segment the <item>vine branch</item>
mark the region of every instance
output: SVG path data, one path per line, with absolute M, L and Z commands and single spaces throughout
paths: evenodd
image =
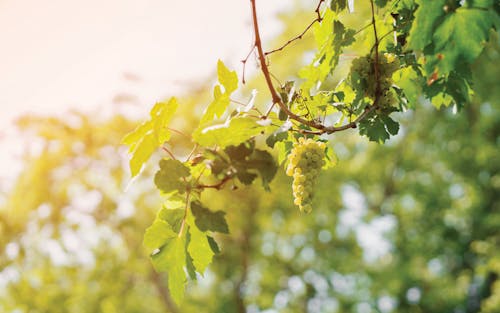
M 265 57 L 271 54 L 282 50 L 293 42 L 302 38 L 310 29 L 317 21 L 319 23 L 323 20 L 319 11 L 321 4 L 326 0 L 320 0 L 314 12 L 318 15 L 317 16 L 300 34 L 293 38 L 289 40 L 284 44 L 280 47 L 264 53 Z
M 377 106 L 379 96 L 377 93 L 373 104 L 366 107 L 364 111 L 353 121 L 347 124 L 338 127 L 330 126 L 326 126 L 313 120 L 307 120 L 292 112 L 283 102 L 273 85 L 271 75 L 266 60 L 266 56 L 263 50 L 260 34 L 256 9 L 256 0 L 250 0 L 252 8 L 253 27 L 255 35 L 255 46 L 257 50 L 261 68 L 264 77 L 272 98 L 272 105 L 273 107 L 276 103 L 280 108 L 289 118 L 309 127 L 316 129 L 316 131 L 312 130 L 303 130 L 302 133 L 307 134 L 315 134 L 319 135 L 324 134 L 328 134 L 352 128 L 356 128 L 357 123 L 367 117 Z M 380 83 L 378 77 L 378 38 L 376 34 L 376 30 L 373 4 L 373 0 L 371 0 L 372 8 L 372 23 L 374 27 L 375 35 L 375 43 L 376 69 L 375 67 L 377 86 L 377 90 Z M 322 1 L 318 4 L 320 5 Z
M 376 83 L 375 96 L 376 100 L 379 97 L 380 93 L 380 89 L 379 68 L 379 53 L 378 51 L 379 41 L 377 33 L 376 23 L 375 16 L 374 8 L 374 4 L 373 0 L 370 0 L 371 7 L 372 23 L 374 34 L 375 41 L 374 46 L 375 60 L 374 67 L 374 71 Z
M 195 188 L 200 189 L 205 189 L 210 188 L 220 190 L 226 182 L 227 182 L 233 178 L 233 176 L 231 175 L 227 175 L 229 176 L 226 176 L 219 182 L 215 184 L 211 185 L 206 185 L 200 184 L 195 186 Z

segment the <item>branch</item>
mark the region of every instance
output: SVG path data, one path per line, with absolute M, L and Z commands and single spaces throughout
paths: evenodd
M 255 44 L 253 44 L 251 49 L 245 58 L 246 59 L 241 60 L 242 64 L 243 62 L 242 77 L 242 84 L 246 84 L 245 75 L 246 64 L 250 56 L 255 49 Z
M 264 53 L 265 57 L 271 54 L 276 52 L 281 51 L 286 47 L 293 42 L 302 38 L 317 21 L 318 23 L 322 21 L 322 18 L 320 14 L 319 9 L 321 5 L 325 0 L 320 0 L 315 10 L 315 12 L 317 15 L 316 19 L 311 22 L 304 30 L 304 31 L 295 37 L 289 40 L 284 44 L 280 47 Z
M 227 182 L 233 178 L 232 174 L 227 176 L 225 176 L 221 181 L 216 184 L 212 185 L 206 185 L 200 184 L 195 186 L 196 189 L 205 189 L 210 188 L 220 190 L 226 182 Z
M 376 100 L 379 97 L 380 91 L 379 66 L 379 55 L 378 51 L 379 41 L 377 33 L 377 32 L 374 9 L 374 4 L 373 0 L 370 0 L 371 8 L 372 22 L 374 34 L 375 41 L 374 45 L 375 57 L 374 69 L 375 75 L 376 85 L 375 96 Z
M 272 97 L 273 104 L 277 104 L 290 118 L 299 122 L 305 125 L 318 129 L 322 129 L 325 127 L 323 125 L 304 119 L 290 111 L 286 105 L 282 101 L 272 83 L 272 81 L 268 66 L 266 62 L 265 55 L 262 46 L 259 29 L 256 10 L 256 0 L 251 0 L 252 10 L 253 24 L 255 35 L 255 45 L 257 49 L 262 72 L 265 78 L 267 85 Z
M 173 160 L 177 160 L 176 158 L 171 151 L 167 148 L 163 146 L 162 149 L 169 154 L 169 155 Z
M 313 120 L 307 120 L 292 112 L 283 102 L 281 98 L 278 94 L 272 83 L 271 75 L 266 61 L 265 54 L 262 47 L 256 10 L 256 0 L 250 0 L 252 8 L 253 26 L 255 34 L 255 46 L 257 49 L 259 59 L 262 72 L 266 81 L 266 83 L 271 94 L 273 106 L 277 104 L 280 108 L 289 118 L 309 127 L 316 129 L 316 131 L 303 130 L 302 133 L 307 134 L 314 134 L 318 135 L 325 134 L 330 134 L 352 128 L 356 128 L 356 125 L 375 109 L 378 107 L 378 103 L 379 95 L 376 93 L 374 102 L 371 106 L 367 106 L 363 112 L 353 121 L 347 124 L 338 127 L 326 126 Z M 378 39 L 376 32 L 375 20 L 373 6 L 373 0 L 371 0 L 372 6 L 372 23 L 374 27 L 375 35 L 375 52 L 376 66 L 375 68 L 377 85 L 377 89 L 379 89 L 380 82 L 378 78 Z

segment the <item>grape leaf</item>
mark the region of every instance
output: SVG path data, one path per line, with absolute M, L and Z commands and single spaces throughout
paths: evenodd
M 202 146 L 211 146 L 218 145 L 223 148 L 232 145 L 238 145 L 259 134 L 266 129 L 257 123 L 254 118 L 244 117 L 236 117 L 231 119 L 230 119 L 223 124 L 219 124 L 207 127 L 193 134 L 193 139 Z
M 156 249 L 160 248 L 165 245 L 168 240 L 173 238 L 177 236 L 177 235 L 173 230 L 171 226 L 166 222 L 160 219 L 156 219 L 151 226 L 147 228 L 144 235 L 143 244 L 151 253 Z
M 162 159 L 159 164 L 160 168 L 155 175 L 154 181 L 158 189 L 159 189 L 165 193 L 168 193 L 177 190 L 181 193 L 185 191 L 186 184 L 182 177 L 188 177 L 190 174 L 189 168 L 179 161 L 170 159 Z
M 229 95 L 234 91 L 236 90 L 238 86 L 238 82 L 237 73 L 234 71 L 230 71 L 221 60 L 218 60 L 217 69 L 218 79 L 220 83 L 221 83 L 225 90 L 225 93 Z
M 195 221 L 192 215 L 188 215 L 187 222 L 189 226 L 190 241 L 188 246 L 188 250 L 189 254 L 192 258 L 194 266 L 199 273 L 203 274 L 208 265 L 212 262 L 212 260 L 214 253 L 208 241 L 207 235 L 203 232 L 195 225 Z
M 191 211 L 195 218 L 195 224 L 198 228 L 200 230 L 204 232 L 209 231 L 224 233 L 229 233 L 228 225 L 225 219 L 225 212 L 221 211 L 212 212 L 207 208 L 203 207 L 199 202 L 196 201 L 191 203 Z
M 471 63 L 477 58 L 483 49 L 483 44 L 488 38 L 489 30 L 493 25 L 492 15 L 488 12 L 484 12 L 480 10 L 460 8 L 454 12 L 446 15 L 443 22 L 438 26 L 433 35 L 434 50 L 437 55 L 433 57 L 434 62 L 430 61 L 430 65 L 436 62 L 441 74 L 447 74 L 456 67 L 458 68 L 462 62 Z
M 418 5 L 419 5 L 415 13 L 415 19 L 412 24 L 412 26 L 408 40 L 409 47 L 416 50 L 423 50 L 427 45 L 431 43 L 434 31 L 441 17 L 443 17 L 446 13 L 443 9 L 447 0 L 435 0 L 431 1 L 417 0 Z
M 388 115 L 378 116 L 372 113 L 366 118 L 359 123 L 359 133 L 368 137 L 370 141 L 374 141 L 379 143 L 383 143 L 390 138 L 390 135 L 396 135 L 399 130 L 399 124 L 390 118 Z
M 262 150 L 255 150 L 246 162 L 246 168 L 255 170 L 259 173 L 262 180 L 262 184 L 266 190 L 269 190 L 269 184 L 274 177 L 277 171 L 277 165 L 274 160 L 273 156 L 269 152 Z
M 129 146 L 129 153 L 133 153 L 130 161 L 130 168 L 132 177 L 136 176 L 140 171 L 143 165 L 151 156 L 158 147 L 170 139 L 171 134 L 167 126 L 170 122 L 178 106 L 177 99 L 173 97 L 167 102 L 159 102 L 154 105 L 150 112 L 150 120 L 145 122 L 140 125 L 133 131 L 127 134 L 121 142 Z
M 162 247 L 158 253 L 152 256 L 152 263 L 157 272 L 167 272 L 168 276 L 168 285 L 170 293 L 174 301 L 178 304 L 181 302 L 184 296 L 186 277 L 184 270 L 186 263 L 186 239 L 184 235 L 180 237 L 176 236 L 170 240 Z
M 140 171 L 143 165 L 151 156 L 157 148 L 158 146 L 154 136 L 152 133 L 148 133 L 143 137 L 139 140 L 137 144 L 135 144 L 135 149 L 129 162 L 132 177 L 136 176 Z
M 210 247 L 214 253 L 215 254 L 216 254 L 220 253 L 220 249 L 217 243 L 213 237 L 209 236 L 207 236 L 207 237 Z
M 157 215 L 157 219 L 159 219 L 168 223 L 173 231 L 177 233 L 181 230 L 180 229 L 184 215 L 185 211 L 182 207 L 182 209 L 171 209 L 164 207 L 159 211 Z
M 334 11 L 338 12 L 346 8 L 347 4 L 347 0 L 331 0 L 330 3 L 330 8 L 333 12 Z
M 213 92 L 214 94 L 214 100 L 210 103 L 205 112 L 200 122 L 200 125 L 203 125 L 212 120 L 214 116 L 220 118 L 230 104 L 230 100 L 227 93 L 222 93 L 220 86 L 216 85 Z

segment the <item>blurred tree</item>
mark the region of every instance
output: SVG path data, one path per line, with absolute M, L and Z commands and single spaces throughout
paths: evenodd
M 491 313 L 500 312 L 500 109 L 495 82 L 498 77 L 499 47 L 497 38 L 492 41 L 474 66 L 478 97 L 458 115 L 444 109 L 437 111 L 424 101 L 417 110 L 398 115 L 402 130 L 384 146 L 371 143 L 355 134 L 344 133 L 330 137 L 340 160 L 339 166 L 322 174 L 315 200 L 315 213 L 304 216 L 293 206 L 289 178 L 280 171 L 271 185 L 270 194 L 257 186 L 232 186 L 203 195 L 210 208 L 226 210 L 231 234 L 218 236 L 222 251 L 197 284 L 190 284 L 186 300 L 179 309 L 174 305 L 166 288 L 165 276 L 154 271 L 141 244 L 143 232 L 158 211 L 160 199 L 152 187 L 152 169 L 148 168 L 132 182 L 134 188 L 126 188 L 129 183 L 124 153 L 116 144 L 136 123 L 119 116 L 102 122 L 77 113 L 63 120 L 52 118 L 25 118 L 20 121 L 21 128 L 31 134 L 32 144 L 38 151 L 26 156 L 24 169 L 0 211 L 0 312 L 105 312 L 283 312 L 402 312 L 474 312 Z M 301 66 L 301 56 L 312 43 L 307 36 L 280 58 L 273 58 L 273 68 L 278 75 L 281 69 Z M 297 25 L 304 13 L 293 13 L 282 18 L 288 26 L 277 43 L 298 33 Z M 194 114 L 186 114 L 186 119 L 177 121 L 176 129 L 191 130 L 196 121 Z M 194 94 L 184 107 L 185 113 L 191 113 L 195 104 L 206 100 L 207 95 Z M 175 134 L 172 143 L 180 151 L 189 151 L 190 145 L 181 134 Z M 249 83 L 249 89 L 263 83 L 258 80 Z

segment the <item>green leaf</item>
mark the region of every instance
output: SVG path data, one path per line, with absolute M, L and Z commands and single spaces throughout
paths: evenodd
M 444 20 L 439 26 L 433 34 L 434 50 L 440 56 L 435 56 L 434 61 L 429 63 L 436 63 L 442 74 L 447 74 L 456 67 L 459 67 L 462 62 L 471 63 L 477 58 L 483 49 L 484 43 L 488 38 L 489 34 L 489 30 L 493 25 L 492 15 L 486 11 L 472 9 L 460 8 L 454 12 L 446 15 Z
M 236 90 L 238 86 L 238 80 L 237 75 L 235 71 L 230 71 L 221 60 L 218 60 L 217 67 L 218 80 L 221 83 L 225 90 L 225 93 L 229 96 L 232 92 Z
M 225 219 L 225 212 L 218 210 L 220 211 L 213 212 L 206 208 L 201 205 L 201 203 L 195 201 L 191 203 L 191 211 L 195 218 L 195 224 L 198 228 L 200 230 L 204 232 L 209 231 L 224 233 L 229 233 L 228 225 Z
M 207 127 L 194 133 L 193 138 L 199 145 L 208 147 L 217 145 L 223 148 L 232 145 L 238 145 L 261 133 L 265 128 L 257 123 L 254 118 L 244 117 L 237 117 L 229 120 L 223 124 L 219 124 Z
M 230 100 L 227 93 L 222 93 L 220 86 L 216 85 L 214 88 L 214 100 L 210 103 L 200 121 L 200 125 L 204 125 L 209 122 L 215 117 L 220 118 L 230 104 Z
M 390 135 L 396 135 L 399 130 L 399 124 L 393 120 L 387 115 L 379 116 L 373 113 L 359 123 L 359 133 L 368 137 L 370 141 L 374 141 L 379 143 L 383 143 L 390 138 Z
M 345 9 L 347 6 L 347 0 L 331 0 L 330 3 L 330 9 L 333 11 L 338 12 Z
M 170 159 L 162 159 L 159 164 L 160 164 L 160 168 L 155 175 L 154 181 L 156 185 L 159 189 L 165 193 L 168 193 L 176 190 L 181 193 L 185 191 L 186 183 L 183 178 L 189 176 L 190 174 L 189 168 L 179 161 Z
M 255 170 L 259 173 L 262 180 L 262 184 L 266 190 L 269 190 L 269 184 L 274 177 L 277 171 L 277 165 L 274 160 L 273 156 L 269 152 L 262 150 L 255 150 L 253 154 L 250 157 L 248 161 L 246 161 L 247 168 Z
M 181 224 L 184 217 L 185 211 L 184 209 L 171 209 L 164 207 L 159 211 L 157 215 L 157 219 L 159 219 L 168 223 L 173 231 L 177 233 L 180 231 Z
M 418 98 L 422 91 L 420 86 L 421 86 L 425 83 L 421 77 L 410 67 L 407 67 L 400 70 L 395 73 L 395 82 L 403 91 L 405 96 L 408 101 L 408 107 L 414 108 L 418 101 Z
M 177 99 L 173 97 L 166 103 L 162 102 L 157 103 L 153 108 L 150 113 L 151 119 L 154 123 L 153 131 L 156 136 L 157 141 L 158 145 L 162 145 L 162 144 L 170 139 L 171 134 L 167 126 L 168 126 L 173 117 L 176 110 L 178 106 Z
M 209 236 L 207 236 L 208 241 L 211 248 L 214 253 L 215 254 L 216 254 L 220 253 L 220 249 L 217 243 L 213 237 Z
M 224 150 L 231 160 L 232 161 L 243 161 L 248 157 L 251 155 L 254 150 L 255 146 L 255 142 L 253 141 L 248 141 L 250 142 L 245 142 L 237 146 L 229 146 L 224 149 Z
M 384 123 L 387 130 L 390 135 L 397 135 L 397 134 L 399 131 L 399 124 L 388 116 L 387 115 L 381 117 L 383 122 Z
M 132 177 L 136 176 L 140 171 L 143 165 L 151 156 L 157 148 L 157 141 L 155 138 L 153 133 L 149 133 L 139 140 L 135 147 L 135 149 L 129 163 L 131 173 Z
M 129 146 L 129 151 L 132 155 L 130 162 L 130 168 L 132 177 L 136 176 L 140 171 L 143 165 L 151 156 L 156 149 L 165 142 L 169 140 L 171 135 L 168 126 L 178 106 L 176 98 L 172 98 L 167 102 L 159 102 L 154 105 L 150 112 L 151 119 L 143 123 L 123 138 L 122 142 Z
M 160 252 L 152 256 L 152 261 L 155 269 L 160 272 L 167 272 L 168 276 L 168 285 L 170 293 L 174 301 L 178 304 L 180 304 L 184 296 L 186 279 L 186 275 L 183 268 L 186 266 L 186 250 L 185 246 L 186 240 L 184 235 L 180 237 L 176 236 L 168 241 L 160 250 Z
M 415 19 L 413 22 L 408 41 L 409 47 L 416 50 L 422 50 L 431 42 L 435 28 L 440 23 L 440 18 L 444 16 L 446 12 L 443 9 L 447 1 L 448 0 L 435 0 L 431 1 L 423 0 L 416 0 L 419 6 L 415 13 Z
M 191 236 L 189 232 L 186 232 L 186 271 L 190 279 L 191 278 L 193 280 L 197 280 L 196 274 L 196 270 L 195 266 L 193 262 L 193 258 L 191 256 L 188 251 L 188 248 L 191 242 Z
M 278 131 L 272 134 L 266 139 L 266 143 L 270 148 L 274 148 L 274 145 L 278 142 L 285 140 L 288 138 L 288 132 L 278 130 Z
M 151 253 L 156 249 L 160 248 L 167 243 L 168 240 L 173 238 L 177 236 L 177 233 L 175 233 L 170 225 L 166 222 L 160 219 L 156 219 L 151 226 L 147 228 L 144 235 L 143 244 Z
M 204 273 L 207 267 L 212 261 L 214 253 L 212 250 L 208 241 L 207 235 L 203 232 L 195 225 L 195 221 L 191 214 L 189 215 L 187 220 L 189 227 L 190 241 L 188 247 L 188 251 L 193 260 L 193 263 L 196 269 L 200 274 Z
M 151 121 L 147 121 L 138 126 L 137 128 L 129 133 L 122 139 L 122 143 L 129 146 L 129 152 L 133 152 L 137 147 L 137 146 L 142 139 L 148 134 L 153 127 L 152 123 Z

